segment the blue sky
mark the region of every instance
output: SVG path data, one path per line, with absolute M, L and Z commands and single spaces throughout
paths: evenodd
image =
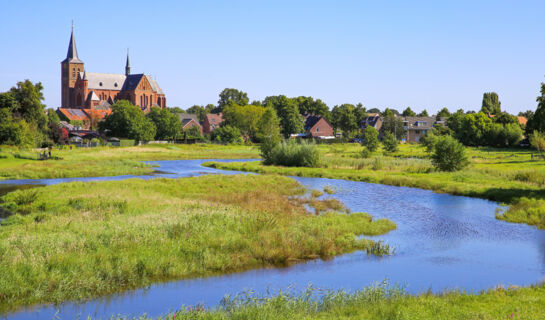
M 362 102 L 366 107 L 392 107 L 401 110 L 408 106 L 417 111 L 424 109 L 433 112 L 444 106 L 450 109 L 479 109 L 483 92 L 497 91 L 504 109 L 512 113 L 536 108 L 535 99 L 545 75 L 545 1 L 232 1 L 6 1 L 1 5 L 0 34 L 2 45 L 0 51 L 0 91 L 5 91 L 23 78 L 43 82 L 46 105 L 58 108 L 60 101 L 60 63 L 66 56 L 71 20 L 75 20 L 75 34 L 79 56 L 85 63 L 86 70 L 94 72 L 123 73 L 127 46 L 130 48 L 132 72 L 152 74 L 166 93 L 168 105 L 186 108 L 194 104 L 217 103 L 219 91 L 228 86 L 248 92 L 250 99 L 262 99 L 268 95 L 309 96 L 322 99 L 331 107 L 337 104 Z

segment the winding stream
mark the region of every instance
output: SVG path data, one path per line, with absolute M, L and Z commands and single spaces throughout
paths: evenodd
M 326 261 L 318 260 L 310 261 L 283 268 L 261 269 L 214 277 L 176 281 L 153 285 L 148 288 L 102 298 L 83 303 L 68 302 L 56 307 L 49 305 L 24 309 L 11 314 L 0 316 L 1 319 L 52 319 L 56 316 L 63 319 L 85 318 L 89 316 L 107 319 L 116 314 L 157 316 L 184 306 L 202 303 L 206 306 L 216 306 L 226 294 L 235 294 L 248 290 L 264 293 L 294 286 L 303 290 L 310 284 L 317 288 L 355 290 L 385 280 L 392 284 L 404 285 L 409 292 L 414 293 L 430 290 L 437 292 L 448 289 L 460 289 L 470 291 L 478 291 L 500 285 L 528 285 L 543 281 L 545 274 L 545 232 L 526 225 L 508 223 L 495 219 L 495 211 L 499 206 L 495 202 L 479 199 L 435 193 L 425 190 L 332 179 L 294 177 L 308 189 L 321 189 L 329 185 L 338 191 L 329 197 L 337 198 L 353 211 L 369 212 L 376 218 L 389 218 L 397 224 L 398 229 L 377 238 L 385 241 L 396 248 L 395 256 L 380 258 L 368 256 L 363 252 L 348 254 Z M 202 167 L 200 163 L 211 160 L 177 160 L 149 162 L 159 165 L 159 170 L 166 173 L 138 177 L 145 179 L 160 177 L 183 177 L 214 173 L 234 174 L 239 172 L 225 171 Z M 117 177 L 0 181 L 0 184 L 53 184 L 72 181 L 120 180 L 134 176 Z

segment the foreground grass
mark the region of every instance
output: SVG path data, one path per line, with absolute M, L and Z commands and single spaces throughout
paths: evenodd
M 374 319 L 378 320 L 389 319 L 434 319 L 477 319 L 481 320 L 512 319 L 545 319 L 545 287 L 541 286 L 525 288 L 494 289 L 477 294 L 470 294 L 459 292 L 449 292 L 437 295 L 433 294 L 408 295 L 403 290 L 382 285 L 377 285 L 352 293 L 340 291 L 318 292 L 314 290 L 308 290 L 301 294 L 294 294 L 281 293 L 277 295 L 266 297 L 245 296 L 225 299 L 220 307 L 206 310 L 203 306 L 186 307 L 182 310 L 158 319 Z M 144 316 L 137 319 L 151 319 Z
M 232 145 L 228 146 L 204 144 L 186 145 L 175 145 L 171 144 L 161 145 L 160 144 L 130 147 L 106 147 L 61 149 L 63 150 L 53 149 L 52 156 L 61 159 L 57 160 L 38 161 L 38 150 L 21 150 L 11 147 L 0 147 L 0 179 L 37 179 L 126 175 L 140 175 L 153 173 L 154 168 L 141 161 L 166 160 L 197 159 L 238 159 L 259 158 L 257 147 Z
M 372 221 L 371 215 L 360 213 L 349 214 L 329 213 L 317 215 L 306 212 L 303 201 L 293 198 L 304 193 L 303 187 L 292 179 L 278 176 L 237 175 L 233 176 L 212 175 L 193 178 L 109 181 L 105 182 L 75 182 L 12 192 L 2 197 L 3 206 L 15 214 L 2 221 L 0 228 L 0 312 L 7 312 L 24 305 L 71 300 L 81 300 L 134 288 L 144 287 L 154 282 L 203 276 L 261 267 L 285 265 L 306 259 L 325 258 L 356 250 L 376 251 L 376 243 L 356 236 L 383 234 L 395 228 L 395 224 L 387 220 Z M 306 202 L 317 201 L 314 197 Z
M 296 176 L 334 178 L 398 186 L 414 187 L 452 194 L 483 198 L 500 202 L 510 205 L 509 209 L 497 217 L 508 221 L 533 225 L 545 229 L 545 161 L 531 160 L 531 150 L 468 148 L 471 163 L 469 167 L 459 172 L 440 172 L 435 170 L 422 147 L 414 145 L 402 145 L 399 152 L 392 154 L 375 154 L 372 158 L 362 159 L 359 155 L 362 146 L 345 144 L 343 145 L 320 146 L 322 161 L 320 166 L 316 168 L 265 166 L 258 162 L 244 163 L 209 163 L 205 165 L 220 169 L 246 171 Z

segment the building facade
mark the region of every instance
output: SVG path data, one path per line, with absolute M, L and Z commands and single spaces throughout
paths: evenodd
M 133 104 L 140 107 L 143 111 L 147 112 L 154 106 L 162 108 L 166 108 L 166 99 L 165 95 L 158 84 L 151 76 L 143 74 L 130 74 L 130 67 L 128 52 L 125 68 L 125 74 L 113 74 L 86 72 L 83 61 L 79 59 L 76 47 L 75 39 L 73 30 L 72 30 L 66 59 L 61 62 L 61 108 L 94 109 L 107 109 L 112 104 L 121 99 L 128 100 Z

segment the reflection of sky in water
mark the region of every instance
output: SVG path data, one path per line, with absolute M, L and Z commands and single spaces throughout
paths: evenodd
M 347 181 L 316 178 L 300 178 L 296 179 L 310 189 L 322 189 L 326 186 L 332 186 L 338 193 L 322 196 L 338 198 L 354 212 L 369 212 L 376 218 L 389 218 L 397 224 L 398 229 L 386 235 L 374 237 L 385 241 L 396 248 L 395 256 L 380 258 L 368 256 L 363 252 L 348 254 L 327 261 L 315 260 L 284 268 L 261 269 L 202 279 L 193 279 L 154 285 L 147 289 L 95 300 L 84 304 L 67 303 L 60 306 L 59 317 L 72 319 L 79 315 L 83 318 L 89 315 L 108 318 L 113 314 L 139 315 L 143 313 L 154 316 L 179 308 L 183 305 L 192 305 L 201 302 L 208 306 L 217 304 L 225 294 L 235 294 L 245 290 L 252 290 L 263 293 L 294 285 L 302 290 L 309 284 L 319 288 L 355 290 L 386 279 L 390 282 L 406 286 L 409 292 L 419 292 L 431 289 L 435 291 L 458 288 L 473 291 L 490 288 L 499 285 L 528 285 L 541 281 L 545 274 L 545 232 L 522 224 L 511 224 L 495 219 L 494 213 L 498 205 L 494 202 L 478 199 L 439 194 L 424 190 Z M 154 161 L 161 166 L 159 170 L 173 173 L 158 175 L 166 177 L 179 177 L 220 172 L 214 169 L 201 167 L 202 160 Z M 49 306 L 22 311 L 12 315 L 7 319 L 33 319 L 52 318 L 56 310 Z M 69 181 L 74 179 L 54 179 L 32 182 L 47 184 Z M 94 182 L 102 178 L 76 179 Z M 109 177 L 108 180 L 119 180 L 127 177 Z M 155 176 L 142 176 L 149 179 Z

